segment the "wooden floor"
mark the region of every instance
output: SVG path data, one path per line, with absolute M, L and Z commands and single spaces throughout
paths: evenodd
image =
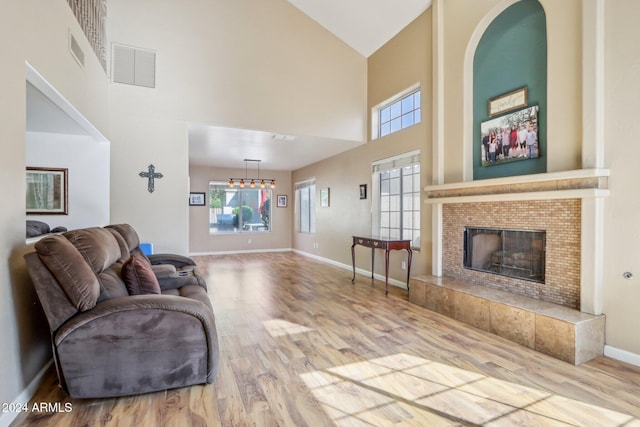
M 392 286 L 388 297 L 384 297 L 384 284 L 359 275 L 352 285 L 350 272 L 292 253 L 196 257 L 206 275 L 217 321 L 221 348 L 221 369 L 214 384 L 123 398 L 96 400 L 71 400 L 58 389 L 54 372 L 49 374 L 27 410 L 11 425 L 20 426 L 331 426 L 374 426 L 395 425 L 418 426 L 460 425 L 533 426 L 640 426 L 640 368 L 603 358 L 575 367 L 409 303 L 406 291 Z M 49 410 L 31 411 L 32 404 L 53 403 Z

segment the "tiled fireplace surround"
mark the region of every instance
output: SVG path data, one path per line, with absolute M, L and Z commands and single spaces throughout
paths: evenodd
M 570 363 L 579 364 L 603 354 L 605 317 L 599 311 L 600 299 L 597 266 L 599 251 L 593 244 L 598 244 L 599 222 L 603 200 L 608 194 L 608 170 L 581 170 L 574 171 L 430 186 L 426 187 L 426 203 L 434 207 L 434 275 L 411 278 L 410 298 L 412 302 Z M 465 226 L 546 231 L 545 283 L 539 283 L 463 268 L 463 239 Z

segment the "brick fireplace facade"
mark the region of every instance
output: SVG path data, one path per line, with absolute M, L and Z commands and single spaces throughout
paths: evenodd
M 471 283 L 522 295 L 576 309 L 580 309 L 581 239 L 581 201 L 577 199 L 562 199 L 560 200 L 535 200 L 468 203 L 451 203 L 443 205 L 442 246 L 442 263 L 443 275 Z M 463 268 L 464 226 L 546 231 L 545 284 Z
M 609 171 L 605 169 L 582 169 L 578 170 L 431 185 L 425 188 L 425 203 L 433 207 L 433 277 L 445 277 L 554 304 L 593 315 L 602 314 L 602 231 L 604 201 L 609 194 L 608 185 Z M 468 270 L 463 267 L 464 226 L 473 227 L 537 230 L 546 231 L 545 283 L 537 283 L 521 279 L 502 276 L 480 271 Z

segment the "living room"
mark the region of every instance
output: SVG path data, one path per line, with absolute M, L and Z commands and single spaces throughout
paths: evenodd
M 355 51 L 287 1 L 219 2 L 197 1 L 185 3 L 108 1 L 108 42 L 152 50 L 156 55 L 156 87 L 150 88 L 114 83 L 93 52 L 66 1 L 42 2 L 30 0 L 3 7 L 0 46 L 3 57 L 0 109 L 4 206 L 0 212 L 3 240 L 0 251 L 9 262 L 0 267 L 1 337 L 7 344 L 0 349 L 1 402 L 12 402 L 24 392 L 50 358 L 49 337 L 41 314 L 32 313 L 35 295 L 23 287 L 27 278 L 19 266 L 24 245 L 24 171 L 27 164 L 25 148 L 25 70 L 27 62 L 108 139 L 110 150 L 108 213 L 99 223 L 133 223 L 144 241 L 153 242 L 155 252 L 207 255 L 291 250 L 344 269 L 351 266 L 351 236 L 372 234 L 373 185 L 372 173 L 375 162 L 419 151 L 423 193 L 420 214 L 420 243 L 413 257 L 411 276 L 443 274 L 442 215 L 449 203 L 438 199 L 437 191 L 474 185 L 474 174 L 504 170 L 504 165 L 489 166 L 475 172 L 475 103 L 488 101 L 474 99 L 474 52 L 485 30 L 498 15 L 518 1 L 462 2 L 436 1 L 380 49 L 367 56 Z M 631 141 L 639 126 L 632 111 L 640 82 L 633 70 L 639 59 L 634 44 L 638 31 L 631 18 L 640 12 L 634 1 L 573 0 L 560 2 L 540 1 L 545 17 L 547 43 L 544 170 L 541 176 L 589 171 L 607 171 L 606 195 L 581 199 L 582 230 L 580 279 L 590 283 L 581 291 L 586 313 L 606 315 L 605 356 L 640 366 L 640 346 L 634 328 L 640 319 L 634 303 L 640 296 L 634 269 L 638 257 L 636 207 L 637 149 Z M 208 192 L 208 182 L 246 176 L 242 161 L 252 153 L 238 153 L 235 167 L 190 167 L 190 129 L 200 125 L 342 141 L 349 149 L 314 163 L 289 170 L 271 169 L 265 157 L 260 174 L 277 178 L 273 196 L 287 195 L 287 207 L 273 206 L 273 232 L 217 236 L 210 234 L 207 207 L 187 205 L 188 192 Z M 418 83 L 422 96 L 422 122 L 401 131 L 378 139 L 372 137 L 371 109 Z M 317 190 L 330 188 L 330 206 L 316 208 L 316 234 L 298 232 L 295 223 L 295 184 L 314 177 Z M 395 284 L 403 283 L 405 255 L 391 253 L 390 277 Z M 149 193 L 146 179 L 139 176 L 152 163 L 163 176 Z M 81 68 L 69 51 L 70 32 L 87 56 Z M 363 274 L 371 270 L 368 251 L 356 252 L 356 267 Z M 367 198 L 360 198 L 360 184 L 367 184 Z M 374 271 L 379 274 L 384 268 L 380 255 Z

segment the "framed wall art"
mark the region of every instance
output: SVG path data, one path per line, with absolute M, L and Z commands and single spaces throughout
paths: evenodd
M 189 199 L 189 206 L 205 206 L 206 202 L 206 193 L 202 192 L 190 192 Z
M 320 203 L 321 207 L 325 208 L 330 206 L 330 190 L 327 186 L 327 188 L 321 188 L 320 191 Z
M 287 206 L 287 195 L 277 195 L 277 207 L 280 208 L 286 208 Z
M 367 197 L 367 184 L 360 184 L 359 189 L 359 198 L 362 199 L 366 199 Z
M 532 106 L 492 119 L 485 121 L 481 123 L 481 140 L 476 143 L 480 143 L 481 161 L 482 167 L 491 166 L 534 159 L 540 157 L 538 106 Z
M 488 104 L 488 115 L 491 117 L 521 108 L 527 106 L 528 102 L 528 90 L 526 86 L 508 93 L 489 99 Z
M 34 214 L 68 215 L 68 169 L 62 168 L 26 167 L 26 214 Z

